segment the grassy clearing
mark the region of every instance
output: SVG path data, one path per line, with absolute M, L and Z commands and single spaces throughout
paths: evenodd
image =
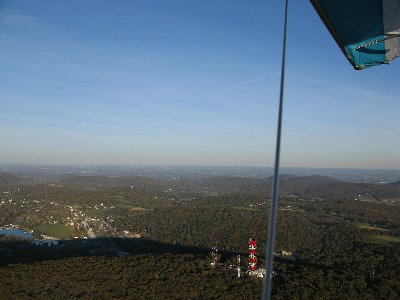
M 76 234 L 76 230 L 75 226 L 67 226 L 64 224 L 59 224 L 49 225 L 45 224 L 38 227 L 38 228 L 44 234 L 61 239 L 66 239 L 73 238 Z
M 105 213 L 109 211 L 111 209 L 107 208 L 103 208 L 101 207 L 97 209 L 93 208 L 89 209 L 91 208 L 83 209 L 81 211 L 86 214 L 84 215 L 90 218 L 100 218 L 104 217 Z
M 372 230 L 381 231 L 388 231 L 387 229 L 380 227 L 374 226 L 367 224 L 363 223 L 359 223 L 361 224 L 358 224 L 358 227 L 362 229 Z
M 116 205 L 117 207 L 129 209 L 133 211 L 143 211 L 148 210 L 148 209 L 136 206 L 135 205 L 130 203 L 125 202 L 123 203 L 119 203 Z
M 279 208 L 279 210 L 284 211 L 291 211 L 298 212 L 302 212 L 302 213 L 306 211 L 302 208 L 292 207 L 290 208 Z
M 140 207 L 131 207 L 131 209 L 129 210 L 136 212 L 141 212 L 149 210 L 149 209 L 144 208 Z
M 393 236 L 389 235 L 376 235 L 371 238 L 371 242 L 378 244 L 385 245 L 396 244 L 400 243 L 400 237 Z
M 233 209 L 241 210 L 250 211 L 260 211 L 260 208 L 246 207 L 233 207 Z

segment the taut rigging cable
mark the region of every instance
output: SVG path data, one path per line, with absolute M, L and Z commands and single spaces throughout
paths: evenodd
M 286 49 L 287 20 L 288 10 L 288 0 L 286 0 L 285 3 L 284 31 L 283 38 L 282 61 L 281 70 L 280 95 L 279 102 L 278 121 L 277 130 L 276 149 L 275 158 L 274 173 L 272 191 L 272 195 L 270 207 L 270 213 L 268 231 L 268 236 L 266 254 L 265 258 L 266 276 L 264 279 L 262 299 L 267 300 L 271 298 L 272 285 L 274 249 L 274 245 L 276 233 L 277 213 L 279 186 L 279 171 L 280 159 L 281 137 L 282 125 L 283 105 L 284 87 L 285 71 Z

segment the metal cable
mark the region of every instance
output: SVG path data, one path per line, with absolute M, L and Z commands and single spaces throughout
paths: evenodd
M 268 236 L 266 254 L 265 258 L 266 276 L 264 279 L 262 299 L 266 300 L 270 300 L 272 288 L 273 265 L 274 253 L 274 247 L 276 231 L 279 184 L 279 170 L 280 158 L 281 138 L 282 124 L 283 106 L 284 86 L 285 72 L 286 50 L 287 17 L 288 13 L 288 0 L 285 0 L 285 6 L 284 29 L 283 40 L 282 61 L 281 72 L 280 95 L 279 104 L 278 121 L 275 160 L 272 194 L 272 198 L 270 206 L 270 213 L 268 231 Z

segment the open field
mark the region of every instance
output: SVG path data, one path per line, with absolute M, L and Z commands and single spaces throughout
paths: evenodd
M 386 245 L 393 244 L 399 244 L 400 242 L 400 237 L 393 236 L 389 235 L 377 235 L 371 238 L 373 239 L 371 240 L 373 243 Z
M 367 224 L 361 223 L 357 226 L 360 227 L 358 228 L 370 230 L 383 231 L 388 231 L 387 229 L 380 227 L 374 226 Z
M 75 226 L 67 226 L 64 224 L 59 224 L 49 225 L 45 224 L 47 225 L 42 225 L 37 228 L 44 234 L 54 237 L 62 239 L 68 239 L 73 238 L 76 234 L 76 230 Z

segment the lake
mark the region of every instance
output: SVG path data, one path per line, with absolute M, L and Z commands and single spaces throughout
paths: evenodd
M 26 239 L 34 239 L 34 237 L 32 234 L 20 229 L 16 228 L 13 228 L 9 229 L 0 229 L 0 235 L 2 235 L 2 234 L 14 236 Z

